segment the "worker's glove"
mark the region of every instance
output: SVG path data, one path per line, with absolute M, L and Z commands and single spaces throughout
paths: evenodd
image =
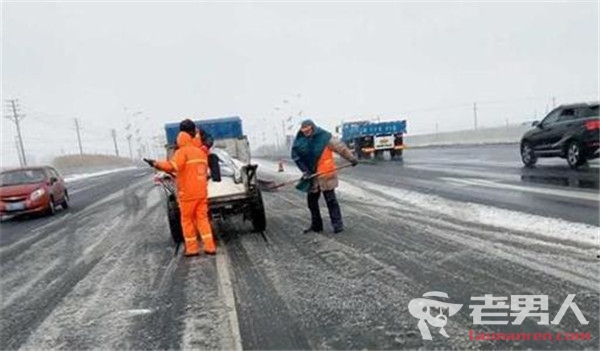
M 353 167 L 357 165 L 358 165 L 359 161 L 358 163 L 358 160 L 354 159 L 349 163 L 351 163 Z
M 150 167 L 154 167 L 155 165 L 155 160 L 144 158 L 143 157 L 143 161 L 147 163 Z

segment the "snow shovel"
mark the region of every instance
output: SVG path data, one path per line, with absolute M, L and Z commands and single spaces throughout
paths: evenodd
M 308 192 L 310 188 L 313 178 L 339 170 L 353 166 L 351 164 L 347 164 L 339 167 L 335 170 L 327 172 L 315 173 L 310 175 L 306 178 L 302 179 L 302 178 L 288 181 L 268 186 L 265 186 L 264 191 L 270 191 L 275 190 L 282 187 L 296 183 L 297 183 L 296 188 L 297 189 L 304 192 Z

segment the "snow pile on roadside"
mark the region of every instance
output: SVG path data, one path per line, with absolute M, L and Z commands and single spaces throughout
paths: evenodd
M 340 186 L 338 192 L 358 199 L 363 202 L 378 203 L 386 202 L 401 209 L 404 207 L 437 213 L 462 221 L 501 228 L 511 231 L 525 232 L 561 240 L 568 240 L 597 246 L 600 242 L 600 228 L 596 226 L 504 209 L 496 207 L 474 203 L 457 201 L 405 189 L 386 186 L 360 180 L 360 188 L 346 181 L 340 180 Z M 277 173 L 278 162 L 262 159 L 257 161 L 262 170 L 270 175 L 279 175 L 283 177 L 299 176 L 301 174 L 293 164 L 285 163 L 285 173 Z M 378 194 L 385 195 L 386 197 L 378 196 Z
M 369 191 L 373 191 L 394 198 L 388 201 L 398 204 L 403 204 L 410 207 L 442 214 L 462 221 L 502 228 L 512 231 L 528 232 L 538 235 L 557 239 L 574 241 L 594 245 L 598 245 L 600 237 L 600 227 L 553 218 L 530 214 L 473 203 L 450 200 L 442 197 L 402 189 L 379 185 L 374 183 L 361 181 L 361 188 L 342 181 L 339 192 L 363 199 L 372 199 L 374 194 Z
M 106 175 L 123 171 L 138 169 L 138 167 L 126 167 L 124 168 L 120 168 L 103 171 L 88 173 L 84 173 L 71 175 L 64 178 L 65 182 L 71 182 L 84 179 L 100 176 Z

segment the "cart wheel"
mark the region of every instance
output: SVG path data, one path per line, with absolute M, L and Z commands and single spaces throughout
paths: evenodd
M 264 232 L 266 228 L 266 217 L 264 205 L 260 191 L 258 191 L 251 209 L 251 218 L 254 232 Z
M 170 231 L 172 239 L 176 245 L 183 242 L 183 233 L 181 225 L 180 216 L 180 211 L 177 202 L 173 196 L 170 196 L 167 203 L 168 219 Z

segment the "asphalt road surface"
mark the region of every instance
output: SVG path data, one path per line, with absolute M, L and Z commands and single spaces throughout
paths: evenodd
M 449 348 L 472 349 L 599 349 L 598 163 L 575 172 L 562 160 L 542 160 L 536 169 L 523 169 L 513 146 L 407 149 L 403 162 L 377 162 L 342 171 L 338 193 L 347 230 L 332 235 L 324 202 L 320 203 L 326 224 L 323 234 L 301 234 L 309 222 L 305 196 L 290 187 L 263 194 L 269 227 L 264 234 L 249 233 L 250 224 L 237 220 L 216 225 L 219 238 L 218 256 L 182 257 L 171 245 L 162 190 L 152 184 L 151 172 L 141 168 L 69 183 L 73 207 L 54 216 L 10 219 L 0 223 L 1 349 L 195 349 L 380 349 Z M 568 295 L 575 294 L 574 300 L 585 321 L 580 321 L 571 307 L 557 324 L 538 325 L 536 317 L 528 317 L 519 325 L 511 324 L 515 317 L 496 317 L 510 324 L 475 325 L 471 305 L 484 304 L 471 298 L 488 294 L 503 298 L 512 308 L 511 295 L 548 295 L 549 322 L 555 318 Z M 424 340 L 408 307 L 410 301 L 433 291 L 448 293 L 447 302 L 463 305 L 444 327 L 447 337 L 440 334 L 440 328 L 428 325 L 433 340 Z M 470 340 L 470 330 L 476 333 L 548 333 L 555 338 L 564 333 L 590 333 L 590 340 L 524 340 L 516 341 Z M 289 163 L 284 173 L 277 173 L 274 161 L 260 161 L 264 180 L 283 181 L 298 176 Z

